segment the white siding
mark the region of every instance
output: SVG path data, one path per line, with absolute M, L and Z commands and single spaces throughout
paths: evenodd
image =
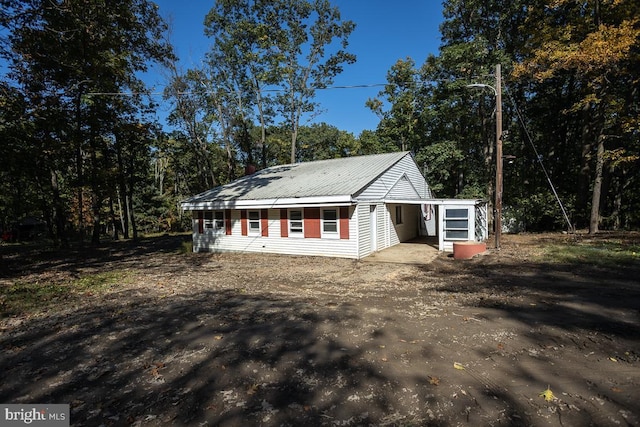
M 420 196 L 410 180 L 406 174 L 403 174 L 397 182 L 393 186 L 390 190 L 385 196 L 385 199 L 405 199 L 403 200 L 420 198 Z
M 268 237 L 256 236 L 242 236 L 241 229 L 240 210 L 231 210 L 232 230 L 232 235 L 210 235 L 197 233 L 198 227 L 197 220 L 194 220 L 194 232 L 193 236 L 194 252 L 251 252 L 334 257 L 351 258 L 358 258 L 357 231 L 357 217 L 354 213 L 354 207 L 349 208 L 349 239 L 327 239 L 323 238 L 281 237 L 280 220 L 280 209 L 268 209 Z
M 394 220 L 395 214 L 395 205 L 387 204 L 385 207 L 385 219 L 387 226 L 388 231 L 387 234 L 387 247 L 393 246 L 401 242 L 400 237 L 396 228 Z
M 378 239 L 378 250 L 382 250 L 391 246 L 399 242 L 393 243 L 393 239 L 392 234 L 396 234 L 391 221 L 389 210 L 387 205 L 383 204 L 379 204 L 377 211 Z
M 371 232 L 370 205 L 362 203 L 357 206 L 358 238 L 358 258 L 362 258 L 371 254 L 372 250 L 371 245 Z
M 377 200 L 382 199 L 387 196 L 390 192 L 400 181 L 403 175 L 406 175 L 409 184 L 415 189 L 411 198 L 416 197 L 415 192 L 418 192 L 417 196 L 423 198 L 427 198 L 431 197 L 426 181 L 420 172 L 415 162 L 411 156 L 405 156 L 397 163 L 381 175 L 356 197 L 359 200 Z

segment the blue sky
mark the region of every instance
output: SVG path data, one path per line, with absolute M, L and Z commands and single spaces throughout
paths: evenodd
M 345 66 L 344 72 L 335 78 L 335 86 L 386 84 L 386 73 L 398 59 L 412 58 L 419 67 L 430 54 L 437 54 L 440 43 L 439 25 L 442 21 L 442 6 L 440 0 L 331 0 L 340 9 L 342 18 L 354 21 L 357 25 L 349 40 L 349 51 L 357 56 L 357 63 Z M 167 0 L 155 0 L 159 7 L 159 14 L 172 23 L 171 41 L 176 49 L 182 67 L 186 69 L 197 66 L 212 42 L 203 35 L 203 20 L 214 2 L 198 0 L 185 1 Z M 317 99 L 323 111 L 313 122 L 324 122 L 353 133 L 356 137 L 363 130 L 374 130 L 380 120 L 364 105 L 367 99 L 376 96 L 382 87 L 345 89 L 325 89 L 317 92 Z M 158 75 L 149 80 L 159 88 L 165 85 L 162 77 Z M 159 117 L 167 113 L 160 111 Z M 169 108 L 164 104 L 161 109 Z

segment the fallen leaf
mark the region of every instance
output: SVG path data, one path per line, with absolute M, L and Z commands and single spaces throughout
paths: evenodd
M 223 336 L 221 335 L 217 335 L 213 337 L 215 338 L 213 339 L 218 340 L 222 340 Z
M 437 377 L 433 376 L 429 376 L 429 383 L 432 385 L 439 385 L 440 379 Z
M 616 362 L 617 364 L 618 360 L 617 359 L 613 357 L 609 357 L 609 360 L 613 361 L 611 362 Z
M 619 393 L 619 392 L 623 392 L 621 391 L 623 390 L 617 387 L 611 387 L 611 391 Z
M 457 362 L 456 361 L 453 365 L 454 368 L 459 370 L 463 370 L 466 368 L 463 365 Z
M 539 394 L 540 397 L 544 397 L 545 401 L 550 402 L 548 401 L 552 401 L 555 397 L 549 386 L 548 385 L 547 389 Z
M 254 384 L 250 386 L 247 392 L 248 395 L 252 395 L 256 393 L 259 387 L 259 385 L 258 384 Z

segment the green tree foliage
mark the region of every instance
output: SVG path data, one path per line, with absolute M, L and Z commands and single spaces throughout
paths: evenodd
M 600 227 L 602 209 L 614 216 L 614 225 L 620 226 L 626 221 L 621 215 L 637 215 L 631 212 L 622 213 L 623 200 L 629 196 L 624 189 L 637 184 L 636 175 L 628 173 L 638 162 L 638 92 L 639 82 L 637 72 L 640 65 L 640 5 L 635 1 L 626 0 L 613 1 L 601 0 L 579 1 L 556 0 L 551 2 L 537 3 L 530 7 L 525 25 L 530 29 L 523 53 L 523 59 L 515 68 L 514 76 L 533 82 L 531 102 L 550 103 L 548 97 L 553 96 L 557 98 L 555 113 L 568 124 L 557 130 L 557 137 L 573 140 L 566 145 L 573 153 L 563 153 L 581 162 L 577 179 L 577 222 L 582 226 L 588 221 L 590 231 L 596 233 Z
M 231 117 L 242 127 L 257 111 L 261 132 L 260 144 L 265 150 L 266 128 L 272 120 L 277 111 L 291 133 L 291 162 L 295 162 L 298 132 L 302 116 L 313 113 L 318 105 L 314 100 L 315 91 L 332 83 L 334 77 L 342 71 L 343 65 L 355 62 L 355 56 L 346 51 L 348 38 L 356 25 L 350 21 L 341 21 L 339 10 L 327 0 L 301 1 L 297 0 L 257 1 L 224 0 L 216 2 L 205 19 L 206 34 L 212 37 L 215 43 L 208 55 L 208 63 L 212 70 L 217 87 L 225 87 L 224 94 L 232 97 L 233 109 L 219 111 Z M 279 88 L 275 96 L 266 95 L 265 87 Z M 247 155 L 251 161 L 250 141 L 243 141 Z
M 640 184 L 632 169 L 637 168 L 639 155 L 638 108 L 639 102 L 638 77 L 640 46 L 639 3 L 630 0 L 478 1 L 447 0 L 443 5 L 442 43 L 438 55 L 430 56 L 421 67 L 416 67 L 411 58 L 400 60 L 389 70 L 386 88 L 366 104 L 382 118 L 377 131 L 379 137 L 395 142 L 396 147 L 414 150 L 418 161 L 427 166 L 429 180 L 438 195 L 494 198 L 493 180 L 495 164 L 495 100 L 492 91 L 465 87 L 473 83 L 496 86 L 492 70 L 495 64 L 502 64 L 505 79 L 503 89 L 503 127 L 509 134 L 503 140 L 504 154 L 517 156 L 515 160 L 505 163 L 503 200 L 514 221 L 530 229 L 566 227 L 558 204 L 551 195 L 550 181 L 554 184 L 575 225 L 597 231 L 600 223 L 612 228 L 638 227 L 639 222 L 637 196 Z M 549 178 L 540 167 L 543 163 Z
M 17 174 L 24 187 L 33 190 L 39 195 L 38 206 L 48 224 L 53 237 L 65 245 L 70 230 L 84 233 L 85 226 L 90 227 L 93 242 L 97 242 L 105 224 L 107 202 L 118 196 L 130 200 L 136 184 L 136 166 L 148 153 L 149 125 L 141 122 L 151 106 L 139 95 L 111 96 L 124 91 L 139 93 L 145 88 L 135 73 L 146 70 L 150 61 L 162 62 L 171 56 L 171 48 L 162 42 L 162 32 L 166 27 L 159 16 L 155 5 L 143 0 L 134 0 L 114 2 L 90 1 L 53 2 L 45 0 L 12 1 L 5 0 L 2 21 L 8 35 L 1 53 L 9 64 L 5 84 L 13 89 L 22 104 L 27 106 L 11 126 L 24 130 L 14 156 L 30 158 L 30 168 Z M 12 211 L 13 217 L 26 214 L 27 206 Z M 143 146 L 132 146 L 131 140 Z M 125 185 L 118 187 L 118 180 Z
M 353 156 L 359 154 L 360 148 L 358 141 L 353 135 L 347 132 L 325 123 L 320 123 L 300 128 L 298 140 L 298 161 L 303 161 L 327 159 Z

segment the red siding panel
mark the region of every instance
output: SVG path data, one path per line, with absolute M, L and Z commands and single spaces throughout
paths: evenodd
M 340 225 L 339 227 L 340 231 L 340 239 L 349 239 L 349 207 L 341 207 L 340 210 L 340 221 L 339 219 Z
M 248 227 L 247 214 L 247 210 L 242 210 L 240 211 L 241 215 L 241 232 L 242 236 L 247 236 L 248 234 Z
M 320 223 L 321 225 L 320 216 L 320 208 L 304 208 L 304 238 L 321 238 Z
M 280 209 L 280 221 L 281 237 L 288 237 L 288 213 L 287 209 Z
M 228 210 L 225 210 L 225 234 L 227 235 L 231 235 L 232 233 L 231 211 L 230 209 L 226 209 Z
M 268 209 L 262 209 L 260 214 L 261 218 L 261 233 L 262 237 L 267 237 L 269 236 L 268 229 Z

